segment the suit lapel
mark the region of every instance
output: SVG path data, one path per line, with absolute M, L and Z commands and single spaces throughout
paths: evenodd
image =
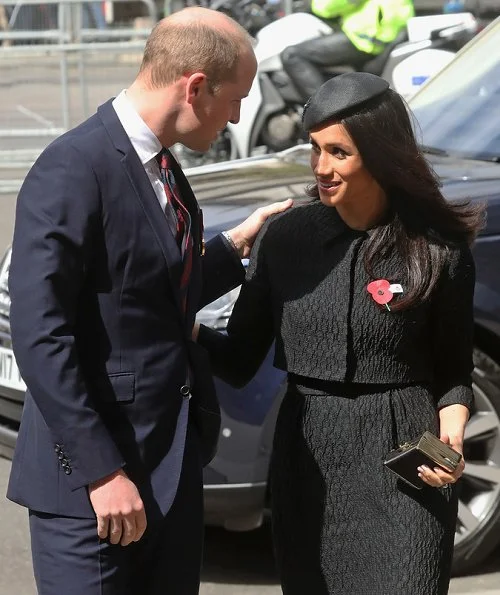
M 180 313 L 181 313 L 181 303 L 179 289 L 182 270 L 182 262 L 179 249 L 169 227 L 168 223 L 142 164 L 139 159 L 115 112 L 110 100 L 98 108 L 98 113 L 116 149 L 122 154 L 121 162 L 133 188 L 135 197 L 139 202 L 146 217 L 153 230 L 164 257 L 171 281 L 174 296 Z

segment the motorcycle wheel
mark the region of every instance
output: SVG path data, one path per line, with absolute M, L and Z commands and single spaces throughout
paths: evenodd
M 232 141 L 231 136 L 228 130 L 224 129 L 218 136 L 207 152 L 200 152 L 194 151 L 184 146 L 179 144 L 174 147 L 174 152 L 178 160 L 183 168 L 188 168 L 235 159 L 239 157 L 238 151 L 235 145 Z

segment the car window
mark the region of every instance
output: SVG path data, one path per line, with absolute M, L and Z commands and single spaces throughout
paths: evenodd
M 408 102 L 418 122 L 416 133 L 425 146 L 443 151 L 455 155 L 473 159 L 500 160 L 500 82 L 500 18 L 482 34 L 475 38 L 467 49 L 433 79 Z

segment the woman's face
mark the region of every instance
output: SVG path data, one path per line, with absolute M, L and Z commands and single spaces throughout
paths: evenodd
M 310 133 L 310 140 L 312 145 L 311 160 L 311 166 L 317 182 L 321 202 L 327 206 L 333 206 L 345 209 L 362 209 L 366 207 L 370 210 L 377 206 L 373 202 L 379 202 L 383 192 L 377 182 L 364 166 L 362 159 L 353 141 L 342 124 L 331 124 Z

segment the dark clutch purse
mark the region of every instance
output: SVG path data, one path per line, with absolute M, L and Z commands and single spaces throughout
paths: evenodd
M 408 442 L 389 452 L 383 464 L 401 479 L 415 488 L 420 489 L 426 484 L 423 480 L 418 477 L 418 467 L 421 465 L 426 465 L 431 468 L 438 466 L 449 472 L 454 472 L 462 459 L 462 455 L 446 444 L 430 432 L 426 431 L 416 440 Z

